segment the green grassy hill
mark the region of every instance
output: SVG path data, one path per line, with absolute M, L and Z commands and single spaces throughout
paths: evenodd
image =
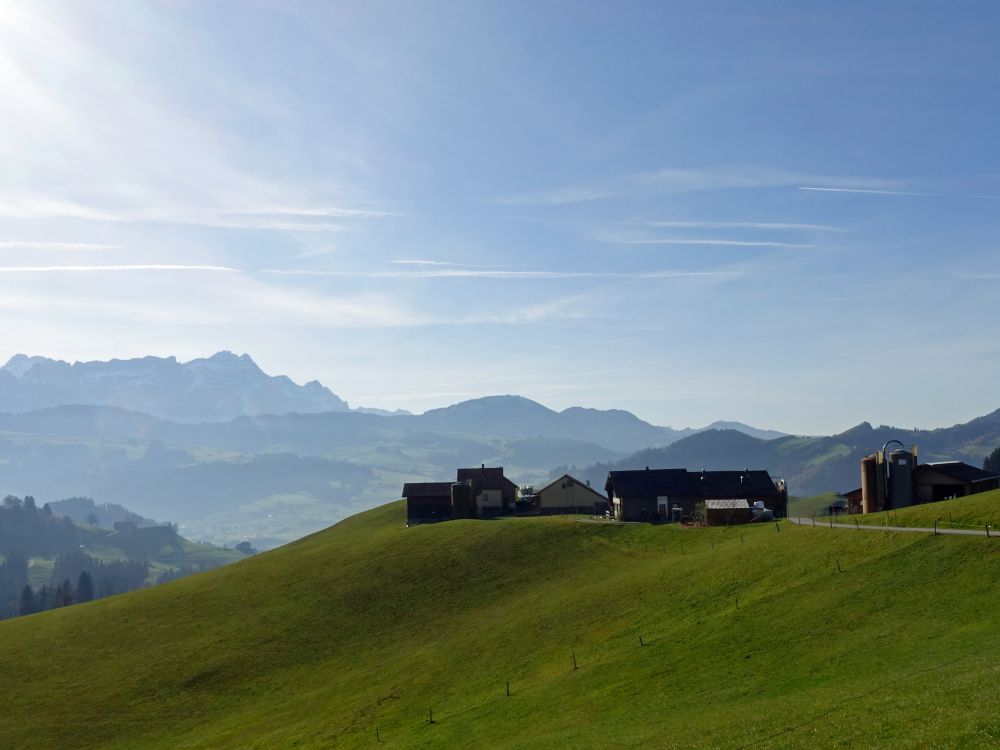
M 466 521 L 405 528 L 403 505 L 396 503 L 359 515 L 287 547 L 153 589 L 0 623 L 0 689 L 6 701 L 0 748 L 446 748 L 683 747 L 992 747 L 1000 743 L 1000 620 L 997 616 L 996 581 L 1000 579 L 1000 540 L 909 534 L 879 534 L 775 524 L 702 530 L 581 522 L 567 518 Z
M 1000 538 L 1000 504 L 997 500 L 999 492 L 988 492 L 973 495 L 963 498 L 923 504 L 901 509 L 876 513 L 838 517 L 835 521 L 880 526 L 884 525 L 919 528 L 932 528 L 937 520 L 941 529 L 947 528 L 984 530 L 987 524 Z

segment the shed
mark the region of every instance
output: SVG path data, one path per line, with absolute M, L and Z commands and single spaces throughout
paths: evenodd
M 424 483 L 407 483 L 403 485 L 402 496 L 407 502 L 407 520 L 409 524 L 448 520 L 452 515 L 451 492 L 452 482 L 426 482 Z
M 730 498 L 726 499 L 705 499 L 706 524 L 713 526 L 720 526 L 749 523 L 752 519 L 750 507 L 748 500 L 741 498 Z

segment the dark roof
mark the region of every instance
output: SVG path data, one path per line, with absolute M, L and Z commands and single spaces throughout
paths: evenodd
M 694 494 L 694 487 L 689 478 L 687 470 L 683 469 L 648 469 L 638 470 L 610 471 L 604 488 L 609 492 L 613 489 L 620 497 L 636 495 L 687 495 Z
M 774 482 L 766 470 L 742 471 L 702 471 L 690 472 L 684 469 L 647 469 L 639 470 L 610 472 L 605 487 L 608 492 L 612 490 L 621 497 L 632 496 L 696 496 L 721 499 L 759 497 L 777 497 L 778 492 Z
M 450 496 L 452 482 L 428 482 L 426 483 L 408 483 L 404 484 L 401 496 L 405 498 Z
M 484 489 L 508 489 L 512 488 L 516 490 L 517 486 L 503 475 L 503 467 L 478 467 L 474 468 L 461 468 L 457 470 L 457 483 L 471 480 L 476 491 Z
M 995 474 L 960 461 L 953 461 L 949 462 L 931 463 L 921 465 L 916 468 L 921 469 L 926 469 L 935 471 L 958 481 L 969 483 L 973 483 L 989 479 L 997 478 Z

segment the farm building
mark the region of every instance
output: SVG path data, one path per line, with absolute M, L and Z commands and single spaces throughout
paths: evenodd
M 846 502 L 846 512 L 849 514 L 860 514 L 862 511 L 862 488 L 858 488 L 842 494 Z
M 783 479 L 773 480 L 766 470 L 710 471 L 691 472 L 684 469 L 647 469 L 642 470 L 611 471 L 604 486 L 616 519 L 628 521 L 670 521 L 693 516 L 697 503 L 709 500 L 746 500 L 750 504 L 761 500 L 778 518 L 787 515 L 787 491 Z
M 960 461 L 954 461 L 917 464 L 917 447 L 913 446 L 908 450 L 902 447 L 891 452 L 884 449 L 864 457 L 861 462 L 862 496 L 862 513 L 869 513 L 906 507 L 913 505 L 960 497 L 1000 488 L 1000 476 Z
M 421 523 L 460 518 L 495 516 L 512 512 L 518 487 L 503 475 L 503 467 L 487 467 L 483 465 L 479 468 L 457 470 L 457 482 L 405 483 L 401 495 L 407 502 L 407 518 L 409 524 Z
M 407 483 L 403 485 L 402 496 L 407 502 L 407 519 L 409 524 L 446 520 L 452 518 L 451 482 L 431 482 L 427 483 Z
M 752 519 L 750 504 L 746 499 L 705 499 L 705 519 L 708 526 L 722 526 L 749 523 Z
M 539 511 L 543 514 L 566 514 L 573 513 L 603 515 L 609 508 L 608 499 L 603 495 L 592 488 L 588 482 L 582 482 L 568 474 L 564 474 L 540 490 L 535 495 L 535 501 Z
M 483 464 L 478 468 L 462 468 L 457 470 L 457 482 L 470 482 L 472 489 L 472 493 L 477 516 L 498 515 L 512 512 L 516 501 L 518 489 L 516 484 L 504 476 L 503 467 L 487 467 Z

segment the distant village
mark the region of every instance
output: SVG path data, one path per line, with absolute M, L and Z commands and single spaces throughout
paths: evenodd
M 623 522 L 671 523 L 680 522 L 727 526 L 788 516 L 788 489 L 783 478 L 773 478 L 767 470 L 690 470 L 678 468 L 649 468 L 609 472 L 602 492 L 566 473 L 536 491 L 533 486 L 519 486 L 505 475 L 503 467 L 458 468 L 454 481 L 405 483 L 401 495 L 406 501 L 408 524 L 515 515 L 583 514 Z M 842 494 L 828 509 L 829 515 L 872 513 L 974 494 L 1000 488 L 1000 476 L 959 461 L 918 464 L 916 445 L 907 449 L 898 441 L 890 441 L 880 450 L 862 458 L 860 469 L 861 487 Z M 890 452 L 890 443 L 899 446 Z
M 406 483 L 401 494 L 406 499 L 408 523 L 413 524 L 462 518 L 484 518 L 505 515 L 535 515 L 584 514 L 624 521 L 661 523 L 699 520 L 720 525 L 749 522 L 756 517 L 782 517 L 787 515 L 787 491 L 783 479 L 775 480 L 764 470 L 690 472 L 684 469 L 654 469 L 610 471 L 602 493 L 567 473 L 538 490 L 528 486 L 520 487 L 504 475 L 503 467 L 458 468 L 455 482 Z

